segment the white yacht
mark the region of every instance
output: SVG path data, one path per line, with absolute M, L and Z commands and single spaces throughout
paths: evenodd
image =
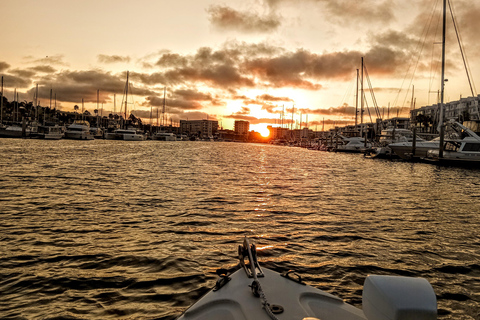
M 7 138 L 16 138 L 29 137 L 31 132 L 30 126 L 26 126 L 25 129 L 20 125 L 17 125 L 13 124 L 11 125 L 2 125 L 2 127 L 0 127 L 0 137 Z
M 443 157 L 439 157 L 439 148 L 430 150 L 427 153 L 424 160 L 435 162 L 439 164 L 451 165 L 470 166 L 480 168 L 480 137 L 474 132 L 461 124 L 457 122 L 451 122 L 447 125 L 453 127 L 455 132 L 446 133 L 443 149 Z
M 83 140 L 93 140 L 94 136 L 90 133 L 90 124 L 85 120 L 76 120 L 69 126 L 68 126 L 66 131 L 65 132 L 64 138 L 68 139 Z
M 103 130 L 100 128 L 96 127 L 92 127 L 90 128 L 90 132 L 94 137 L 96 139 L 102 139 L 104 135 Z
M 342 144 L 339 144 L 335 149 L 335 151 L 340 152 L 360 153 L 364 153 L 367 149 L 371 148 L 371 143 L 367 142 L 365 146 L 365 139 L 361 137 L 347 137 L 341 136 L 342 140 Z
M 154 140 L 165 141 L 176 141 L 177 139 L 175 134 L 174 133 L 158 132 L 152 136 L 153 141 Z
M 407 129 L 395 128 L 392 127 L 382 130 L 379 139 L 378 143 L 366 152 L 366 156 L 373 158 L 392 158 L 397 156 L 389 146 L 390 144 L 400 142 L 409 142 L 413 141 L 413 132 Z M 416 138 L 417 142 L 425 140 L 417 136 Z
M 118 129 L 114 131 L 115 138 L 116 140 L 135 141 L 145 141 L 146 139 L 146 135 L 142 133 L 138 132 L 134 129 Z
M 422 139 L 421 140 L 417 139 L 415 147 L 415 152 L 413 155 L 413 142 L 411 141 L 396 142 L 388 145 L 397 156 L 405 160 L 409 160 L 413 157 L 425 157 L 428 151 L 432 149 L 439 149 L 439 139 L 438 137 L 430 141 Z
M 64 126 L 60 126 L 57 124 L 53 125 L 44 125 L 38 126 L 38 128 L 36 134 L 32 134 L 31 137 L 33 138 L 37 138 L 49 140 L 58 140 L 64 137 L 65 132 L 65 128 Z

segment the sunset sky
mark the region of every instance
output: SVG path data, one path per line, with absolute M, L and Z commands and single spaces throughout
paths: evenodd
M 57 108 L 70 111 L 84 99 L 86 109 L 92 112 L 96 107 L 98 89 L 105 116 L 113 111 L 115 93 L 118 112 L 128 69 L 135 104 L 128 107 L 148 124 L 152 105 L 154 116 L 163 103 L 163 91 L 166 86 L 167 118 L 177 122 L 181 119 L 218 119 L 224 128 L 232 129 L 235 118 L 249 120 L 253 128 L 278 123 L 283 109 L 289 122 L 295 105 L 295 121 L 305 120 L 307 113 L 310 129 L 325 120 L 327 128 L 333 124 L 341 125 L 354 122 L 356 73 L 363 55 L 378 106 L 385 109 L 390 105 L 390 116 L 406 115 L 410 107 L 413 85 L 417 107 L 436 103 L 440 82 L 441 0 L 243 0 L 180 0 L 176 1 L 148 0 L 125 1 L 121 0 L 0 0 L 1 13 L 0 26 L 1 33 L 0 73 L 4 78 L 4 95 L 12 101 L 14 87 L 20 92 L 20 100 L 32 101 L 35 84 L 39 85 L 41 105 L 48 106 L 50 89 L 57 95 Z M 480 84 L 480 1 L 451 0 L 474 84 Z M 448 102 L 472 95 L 450 17 L 448 12 L 447 60 L 445 98 Z M 367 105 L 373 107 L 371 95 L 367 92 Z

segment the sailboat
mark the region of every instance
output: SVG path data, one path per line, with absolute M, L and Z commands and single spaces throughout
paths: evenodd
M 446 165 L 458 165 L 472 167 L 480 167 L 480 137 L 470 130 L 459 123 L 454 122 L 450 124 L 460 136 L 457 134 L 453 139 L 449 137 L 445 140 L 444 109 L 444 99 L 445 75 L 445 47 L 446 25 L 446 0 L 443 0 L 443 20 L 442 43 L 442 60 L 441 83 L 441 98 L 439 114 L 440 140 L 438 150 L 429 150 L 424 160 L 432 163 Z
M 143 133 L 136 130 L 138 129 L 127 127 L 126 121 L 127 122 L 128 97 L 129 89 L 129 73 L 127 70 L 127 76 L 124 93 L 125 95 L 125 106 L 124 104 L 125 109 L 124 128 L 118 129 L 115 130 L 113 135 L 115 140 L 136 141 L 142 141 L 146 140 L 146 135 Z

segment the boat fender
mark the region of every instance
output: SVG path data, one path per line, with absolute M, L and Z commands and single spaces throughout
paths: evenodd
M 213 291 L 217 291 L 218 290 L 228 283 L 231 279 L 227 270 L 225 269 L 219 269 L 216 271 L 217 275 L 221 278 L 217 279 L 217 280 L 215 285 L 213 289 Z
M 436 297 L 433 289 L 429 282 L 423 278 L 406 277 L 398 276 L 370 275 L 365 280 L 363 292 L 362 303 L 364 313 L 367 319 L 372 320 L 407 320 L 411 319 L 422 320 L 437 320 L 437 306 Z
M 285 272 L 281 274 L 281 276 L 288 279 L 298 283 L 302 285 L 306 285 L 302 280 L 301 276 L 295 272 L 293 271 L 295 270 L 290 270 L 287 272 Z M 293 278 L 289 275 L 291 274 L 297 277 L 298 278 Z

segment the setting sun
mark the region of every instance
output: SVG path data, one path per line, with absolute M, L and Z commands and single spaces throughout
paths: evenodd
M 270 133 L 270 130 L 268 128 L 264 127 L 263 127 L 259 129 L 259 134 L 260 132 L 261 136 L 267 138 L 265 137 L 269 137 Z

